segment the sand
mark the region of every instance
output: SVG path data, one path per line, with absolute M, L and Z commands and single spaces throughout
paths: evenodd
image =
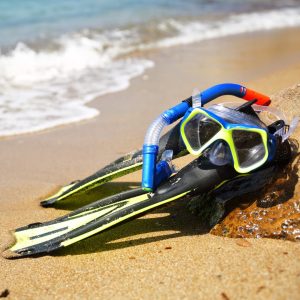
M 7 289 L 11 299 L 72 299 L 76 298 L 95 299 L 299 299 L 300 281 L 299 243 L 267 239 L 253 240 L 243 240 L 218 237 L 203 232 L 196 217 L 189 212 L 184 202 L 179 202 L 109 231 L 64 249 L 55 254 L 42 257 L 13 260 L 0 259 L 0 294 Z M 33 222 L 49 220 L 83 204 L 79 202 L 62 206 L 61 210 L 39 208 L 39 201 L 70 181 L 87 176 L 122 154 L 141 146 L 147 126 L 162 111 L 190 95 L 195 86 L 202 89 L 221 82 L 237 82 L 271 95 L 286 87 L 299 83 L 300 73 L 300 40 L 294 37 L 299 36 L 300 29 L 288 29 L 217 39 L 191 45 L 149 52 L 146 56 L 154 61 L 156 65 L 142 76 L 133 80 L 129 90 L 101 97 L 90 104 L 100 110 L 100 116 L 94 119 L 37 133 L 11 137 L 0 140 L 0 159 L 1 163 L 0 184 L 0 238 L 2 250 L 6 245 L 10 230 Z M 103 195 L 118 191 L 132 185 L 136 185 L 140 177 L 138 172 L 108 185 L 103 189 Z

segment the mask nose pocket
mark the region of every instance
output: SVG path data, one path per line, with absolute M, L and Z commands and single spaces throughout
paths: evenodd
M 231 163 L 232 159 L 232 158 L 229 146 L 223 141 L 216 141 L 209 151 L 208 154 L 209 159 L 212 164 L 219 166 L 222 166 Z

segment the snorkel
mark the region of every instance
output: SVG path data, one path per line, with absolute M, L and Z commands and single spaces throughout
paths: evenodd
M 157 118 L 153 122 L 148 129 L 145 138 L 143 148 L 143 159 L 142 182 L 142 188 L 147 191 L 152 191 L 163 181 L 170 177 L 173 172 L 172 167 L 170 164 L 172 157 L 171 153 L 162 156 L 162 160 L 157 163 L 157 158 L 159 150 L 159 141 L 161 133 L 165 127 L 173 123 L 183 117 L 193 106 L 192 97 L 189 97 L 181 103 L 165 111 Z M 265 106 L 270 104 L 271 101 L 269 97 L 256 92 L 238 84 L 228 83 L 216 85 L 195 96 L 200 100 L 198 105 L 202 106 L 215 99 L 218 97 L 225 95 L 230 95 L 245 99 L 245 100 L 249 101 L 256 99 L 256 104 Z
M 247 88 L 238 84 L 229 83 L 226 83 L 222 84 L 216 85 L 205 90 L 200 94 L 201 100 L 201 101 L 203 105 L 221 96 L 229 95 L 238 97 L 248 101 L 251 101 L 255 99 L 257 100 L 256 105 L 266 106 L 270 105 L 271 102 L 270 97 L 267 96 L 250 89 Z
M 155 185 L 159 184 L 158 181 L 154 182 L 155 174 L 160 182 L 169 177 L 172 173 L 171 168 L 166 160 L 162 160 L 158 167 L 156 173 L 156 164 L 159 148 L 158 146 L 161 133 L 164 128 L 178 120 L 179 118 L 183 117 L 186 112 L 191 106 L 192 104 L 190 99 L 188 99 L 172 108 L 165 111 L 157 118 L 153 122 L 148 129 L 144 140 L 143 151 L 143 160 L 142 183 L 142 188 L 147 191 L 153 191 Z

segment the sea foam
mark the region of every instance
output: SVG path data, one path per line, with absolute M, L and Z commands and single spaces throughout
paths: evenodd
M 155 48 L 170 47 L 184 44 L 188 44 L 205 40 L 239 34 L 260 31 L 284 28 L 300 26 L 300 8 L 286 8 L 288 9 L 275 10 L 264 12 L 256 12 L 236 15 L 232 15 L 219 21 L 203 22 L 196 21 L 188 22 L 181 22 L 171 19 L 159 24 L 162 30 L 171 29 L 177 33 L 175 36 L 169 37 L 146 45 L 142 45 L 141 48 Z
M 62 37 L 56 42 L 58 49 L 54 50 L 35 50 L 20 42 L 10 54 L 0 56 L 0 135 L 4 136 L 35 131 L 63 124 L 77 121 L 94 117 L 99 113 L 96 109 L 85 106 L 88 102 L 101 95 L 122 90 L 127 88 L 131 79 L 143 73 L 145 69 L 153 66 L 153 62 L 147 60 L 131 58 L 123 59 L 115 59 L 120 55 L 130 51 L 130 47 L 127 46 L 128 40 L 122 42 L 122 37 L 127 33 L 117 31 L 93 37 L 93 39 L 80 35 Z M 116 37 L 116 41 L 111 40 Z

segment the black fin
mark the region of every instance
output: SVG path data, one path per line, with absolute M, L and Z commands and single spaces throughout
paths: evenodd
M 199 194 L 209 192 L 224 181 L 231 179 L 238 175 L 231 166 L 225 166 L 217 167 L 211 164 L 207 158 L 200 156 L 181 170 L 158 188 L 153 194 L 147 194 L 141 189 L 127 191 L 95 202 L 57 219 L 43 223 L 38 223 L 16 229 L 14 233 L 16 242 L 10 250 L 12 252 L 19 257 L 50 252 L 59 248 L 64 247 L 94 235 L 144 213 L 173 201 L 181 199 L 190 194 L 195 193 Z

